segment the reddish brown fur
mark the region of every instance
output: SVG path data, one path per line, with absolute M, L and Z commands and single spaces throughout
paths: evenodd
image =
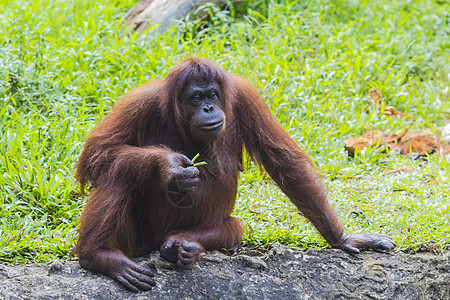
M 342 226 L 326 199 L 326 193 L 308 157 L 274 118 L 256 89 L 240 77 L 222 70 L 206 60 L 193 58 L 175 67 L 165 80 L 158 80 L 141 86 L 124 96 L 88 137 L 77 165 L 77 177 L 83 189 L 89 183 L 93 188 L 82 216 L 77 251 L 81 259 L 93 259 L 107 249 L 135 257 L 158 249 L 170 235 L 197 242 L 205 249 L 231 248 L 240 242 L 242 229 L 238 221 L 230 216 L 235 203 L 239 173 L 242 169 L 242 158 L 243 148 L 264 167 L 277 184 L 312 223 L 333 247 L 343 247 L 345 240 Z M 226 122 L 225 132 L 208 147 L 198 144 L 190 138 L 185 126 L 183 109 L 178 100 L 185 86 L 192 80 L 217 80 L 224 94 Z M 191 158 L 197 153 L 202 153 L 198 161 L 205 160 L 208 164 L 199 168 L 200 174 L 200 187 L 192 192 L 181 202 L 186 208 L 171 205 L 179 201 L 181 197 L 167 193 L 168 169 L 168 157 L 175 152 L 181 153 Z M 104 264 L 115 264 L 113 260 L 107 254 Z M 113 272 L 100 269 L 104 273 Z M 90 269 L 98 269 L 98 265 Z
M 132 91 L 121 99 L 112 110 L 88 137 L 83 151 L 77 165 L 77 177 L 83 189 L 89 182 L 93 189 L 82 216 L 78 242 L 76 249 L 80 257 L 85 257 L 102 248 L 107 248 L 112 244 L 129 255 L 137 255 L 157 249 L 169 234 L 183 232 L 187 229 L 200 233 L 222 224 L 217 224 L 221 219 L 232 220 L 230 225 L 224 225 L 227 232 L 221 231 L 213 241 L 207 241 L 202 245 L 207 249 L 231 247 L 240 242 L 241 226 L 230 217 L 235 202 L 238 172 L 241 166 L 241 146 L 234 142 L 230 144 L 223 138 L 219 139 L 212 148 L 213 155 L 227 153 L 216 165 L 210 161 L 211 168 L 221 170 L 213 176 L 208 172 L 208 166 L 201 168 L 203 182 L 195 197 L 201 198 L 196 205 L 190 208 L 181 209 L 169 204 L 167 200 L 168 195 L 165 189 L 165 158 L 174 150 L 192 157 L 201 150 L 188 137 L 182 125 L 180 107 L 174 99 L 178 99 L 179 85 L 184 86 L 188 80 L 212 77 L 218 81 L 227 98 L 225 115 L 232 115 L 231 110 L 235 98 L 233 86 L 226 73 L 206 60 L 190 60 L 173 69 L 165 81 L 155 81 L 144 85 Z M 206 153 L 198 158 L 208 160 Z M 195 66 L 200 67 L 196 77 Z M 189 73 L 195 75 L 188 78 Z

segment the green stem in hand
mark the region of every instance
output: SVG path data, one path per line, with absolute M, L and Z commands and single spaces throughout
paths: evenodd
M 200 166 L 205 165 L 208 163 L 204 161 L 202 162 L 194 163 L 195 161 L 200 155 L 200 153 L 197 153 L 192 159 L 191 161 L 195 164 L 193 166 L 193 167 L 197 167 Z
M 199 162 L 194 164 L 193 167 L 197 167 L 200 166 L 205 165 L 208 163 L 204 161 L 203 162 Z

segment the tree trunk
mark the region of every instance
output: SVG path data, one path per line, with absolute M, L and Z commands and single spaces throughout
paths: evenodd
M 164 31 L 170 27 L 178 21 L 182 19 L 188 14 L 190 14 L 203 4 L 210 2 L 222 5 L 227 2 L 224 0 L 214 0 L 210 1 L 204 0 L 141 0 L 133 6 L 126 14 L 126 25 L 131 27 L 139 34 L 146 30 L 151 25 L 159 24 L 158 31 Z

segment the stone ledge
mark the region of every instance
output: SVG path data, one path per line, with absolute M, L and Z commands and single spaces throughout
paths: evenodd
M 23 266 L 10 266 L 0 265 L 0 299 L 445 299 L 450 293 L 450 266 L 449 255 L 437 256 L 427 253 L 411 255 L 403 254 L 385 254 L 372 252 L 350 255 L 338 250 L 295 252 L 285 247 L 277 246 L 264 256 L 250 257 L 251 256 L 229 257 L 217 251 L 207 253 L 199 264 L 190 270 L 179 270 L 176 266 L 161 259 L 157 252 L 135 261 L 154 270 L 157 285 L 152 291 L 135 294 L 127 291 L 108 277 L 92 273 L 80 267 L 77 262 L 71 261 L 62 262 L 58 260 L 48 264 L 34 264 Z

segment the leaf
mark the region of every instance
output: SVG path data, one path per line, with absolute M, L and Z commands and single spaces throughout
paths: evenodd
M 375 147 L 376 146 L 380 147 L 385 146 L 391 149 L 399 151 L 399 153 L 403 155 L 413 154 L 417 157 L 414 159 L 422 159 L 424 156 L 436 153 L 441 156 L 444 156 L 450 154 L 450 146 L 446 144 L 446 143 L 423 132 L 416 132 L 408 135 L 409 128 L 406 128 L 401 134 L 385 134 L 381 131 L 377 130 L 372 130 L 368 131 L 358 138 L 351 138 L 344 141 L 344 148 L 348 151 L 349 156 L 353 157 L 356 150 L 361 150 L 369 146 Z
M 405 167 L 401 168 L 393 170 L 389 170 L 382 173 L 382 176 L 385 176 L 391 174 L 403 172 L 410 172 L 412 169 L 409 167 Z
M 347 152 L 348 152 L 349 156 L 354 157 L 354 155 L 356 151 L 357 150 L 361 151 L 363 149 L 367 147 L 373 143 L 371 139 L 365 138 L 351 138 L 344 141 L 344 147 Z
M 369 92 L 369 96 L 371 100 L 371 105 L 374 106 L 375 106 L 379 105 L 382 101 L 381 97 L 381 93 L 375 88 L 371 88 Z
M 384 112 L 385 116 L 389 117 L 396 116 L 403 117 L 407 120 L 412 120 L 412 116 L 411 115 L 400 112 L 399 112 L 393 107 L 389 106 L 385 106 L 385 102 L 382 99 L 381 93 L 375 88 L 371 88 L 369 92 L 369 96 L 370 100 L 369 106 L 376 107 L 377 107 L 381 110 L 383 106 L 384 108 Z M 367 111 L 368 107 L 366 107 Z
M 431 136 L 424 132 L 416 132 L 409 135 L 402 139 L 401 143 L 400 143 L 393 148 L 397 150 L 403 155 L 414 154 L 420 158 L 424 156 L 429 155 L 436 153 L 441 156 L 444 156 L 450 154 L 450 147 L 442 141 L 438 139 Z
M 397 111 L 392 107 L 386 107 L 384 110 L 384 114 L 388 117 L 396 116 L 403 117 L 407 120 L 412 120 L 412 116 L 408 114 L 402 113 Z
M 249 209 L 252 213 L 261 214 L 262 214 L 262 212 L 257 210 L 256 211 L 256 206 L 259 206 L 259 204 L 255 204 L 257 205 L 251 205 Z

